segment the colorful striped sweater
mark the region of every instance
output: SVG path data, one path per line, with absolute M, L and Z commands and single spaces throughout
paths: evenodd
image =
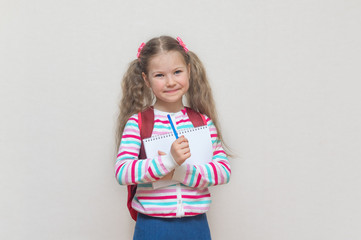
M 213 147 L 213 157 L 211 162 L 203 165 L 197 165 L 183 164 L 179 166 L 170 155 L 164 155 L 154 158 L 138 159 L 141 143 L 140 132 L 138 124 L 138 114 L 134 114 L 126 123 L 117 157 L 115 168 L 117 181 L 122 185 L 138 184 L 137 191 L 132 203 L 132 207 L 139 212 L 150 216 L 161 217 L 180 217 L 197 215 L 204 213 L 209 209 L 211 202 L 211 197 L 207 187 L 228 183 L 230 179 L 231 171 L 229 162 L 220 142 L 217 138 L 217 131 L 211 119 L 205 116 L 211 135 Z M 155 118 L 152 136 L 171 133 L 172 131 L 170 124 L 167 117 L 167 113 L 154 109 Z M 176 125 L 178 130 L 192 128 L 193 126 L 187 115 L 186 110 L 185 109 L 176 113 L 172 113 L 172 118 L 176 120 Z M 159 189 L 153 189 L 152 182 L 160 179 L 172 171 L 175 170 L 172 178 L 180 183 Z

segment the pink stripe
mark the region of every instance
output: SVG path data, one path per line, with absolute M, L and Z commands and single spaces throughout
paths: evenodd
M 146 175 L 145 174 L 144 179 L 146 182 L 151 182 L 155 180 L 150 178 Z
M 193 216 L 198 215 L 201 213 L 191 212 L 185 212 L 185 216 Z
M 137 194 L 141 195 L 152 194 L 150 195 L 157 194 L 166 194 L 175 193 L 176 191 L 176 189 L 160 189 L 158 190 L 137 190 Z
M 125 135 L 132 135 L 127 133 L 132 133 L 139 134 L 140 131 L 137 129 L 126 129 L 124 132 Z
M 131 164 L 127 164 L 125 171 L 124 179 L 125 183 L 129 183 L 129 177 L 128 179 L 129 175 L 129 169 L 131 166 Z
M 201 185 L 202 188 L 206 186 L 207 184 L 207 183 L 203 178 L 205 178 L 206 175 L 205 175 L 203 167 L 200 167 L 201 174 L 202 176 L 203 183 Z
M 165 167 L 162 161 L 162 160 L 161 156 L 158 156 L 158 157 L 160 164 L 161 167 L 163 171 L 163 173 L 168 173 L 169 172 Z
M 190 205 L 182 207 L 185 209 L 192 210 L 198 210 L 202 211 L 207 210 L 210 208 L 208 207 L 196 207 Z
M 127 154 L 135 156 L 138 156 L 138 154 L 133 152 L 123 151 L 116 156 L 119 157 L 123 155 Z
M 173 195 L 169 196 L 143 196 L 137 197 L 138 199 L 147 200 L 160 200 L 173 199 L 177 199 L 177 196 L 176 195 Z
M 225 183 L 225 178 L 223 173 L 222 175 L 222 170 L 223 170 L 221 166 L 220 165 L 216 165 L 217 168 L 219 173 L 220 173 L 221 181 L 221 183 Z
M 219 136 L 216 134 L 211 134 L 211 138 L 217 138 Z
M 176 216 L 176 213 L 171 213 L 165 214 L 167 213 L 162 214 L 161 213 L 157 214 L 148 214 L 146 215 L 157 217 L 163 217 L 172 216 Z
M 215 185 L 218 185 L 218 174 L 216 169 L 214 163 L 210 162 L 209 164 L 211 165 L 214 173 Z
M 130 117 L 128 121 L 132 120 L 138 123 L 138 119 L 137 119 L 133 117 L 131 117 L 131 119 Z
M 116 176 L 117 176 L 121 168 L 125 163 L 124 161 L 123 164 L 122 162 L 118 168 L 117 168 L 116 172 Z
M 153 212 L 157 212 L 170 211 L 174 211 L 178 208 L 176 207 L 156 207 L 146 208 L 146 209 L 138 203 L 133 201 L 132 203 L 132 207 L 135 209 L 141 210 L 142 211 L 146 210 L 148 212 L 152 211 Z M 148 216 L 148 213 L 147 214 Z
M 140 140 L 141 140 L 140 136 L 133 135 L 129 134 L 126 134 L 121 137 L 123 138 L 134 138 Z
M 182 192 L 188 193 L 192 193 L 203 194 L 208 193 L 208 189 L 206 188 L 204 189 L 182 189 Z
M 219 154 L 219 153 L 223 153 L 225 156 L 226 154 L 224 150 L 217 150 L 219 151 L 214 151 L 213 156 Z
M 231 169 L 227 166 L 228 165 L 223 162 L 225 161 L 219 161 L 219 163 L 225 166 L 229 172 L 230 173 L 231 173 Z
M 183 120 L 185 119 L 181 120 L 175 123 L 177 124 L 189 122 L 191 121 L 188 119 Z
M 169 124 L 169 122 L 170 121 L 166 120 L 163 121 L 158 119 L 154 121 L 154 123 L 158 123 Z
M 153 132 L 152 136 L 161 135 L 170 133 L 170 131 L 153 131 Z
M 211 195 L 209 194 L 205 194 L 207 195 L 182 195 L 182 198 L 194 199 L 198 199 L 202 198 L 211 197 Z
M 200 184 L 201 179 L 201 175 L 199 173 L 198 176 L 197 181 L 195 187 L 194 185 L 195 188 L 199 186 L 198 185 Z
M 187 164 L 186 176 L 185 177 L 185 182 L 188 182 L 188 178 L 190 174 L 190 166 L 191 165 Z
M 167 119 L 167 117 L 162 115 L 156 115 L 155 113 L 155 119 Z
M 163 207 L 161 208 L 146 208 L 147 213 L 149 211 L 157 212 L 168 211 L 176 211 L 177 207 L 169 207 L 163 208 Z
M 149 165 L 149 161 L 148 158 L 145 162 L 145 167 L 144 168 L 146 173 L 148 171 Z M 154 180 L 150 178 L 146 175 L 145 174 L 144 179 L 147 181 L 145 182 L 150 182 Z
M 133 147 L 127 146 L 123 146 L 122 149 L 122 151 L 127 150 L 133 150 L 138 151 L 139 149 L 139 147 Z
M 148 171 L 151 177 L 156 180 L 159 180 L 160 178 L 155 176 L 151 168 L 152 167 L 148 168 Z
M 132 166 L 131 179 L 132 177 L 132 183 L 135 183 L 135 166 L 137 162 L 138 161 L 133 161 Z

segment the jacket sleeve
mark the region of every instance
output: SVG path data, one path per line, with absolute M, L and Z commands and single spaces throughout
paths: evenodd
M 115 165 L 115 176 L 120 185 L 128 185 L 152 182 L 158 180 L 166 175 L 173 170 L 177 165 L 173 158 L 167 155 L 159 156 L 155 158 L 138 159 L 139 151 L 140 153 L 141 141 L 140 132 L 138 122 L 138 115 L 134 114 L 127 122 L 124 129 Z
M 181 166 L 177 167 L 173 175 L 173 179 L 182 183 L 187 186 L 195 188 L 203 188 L 211 186 L 219 185 L 228 183 L 230 179 L 231 171 L 230 165 L 226 154 L 218 137 L 216 128 L 211 119 L 206 116 L 207 123 L 210 131 L 213 149 L 213 154 L 212 161 L 206 164 L 201 165 L 183 164 Z

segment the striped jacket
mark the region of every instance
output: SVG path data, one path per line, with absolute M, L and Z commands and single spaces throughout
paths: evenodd
M 207 187 L 217 185 L 228 183 L 230 179 L 231 172 L 229 162 L 220 142 L 217 138 L 217 131 L 211 119 L 205 116 L 211 135 L 213 147 L 213 157 L 211 162 L 203 165 L 197 165 L 183 164 L 179 166 L 170 155 L 164 155 L 154 158 L 138 159 L 141 143 L 140 132 L 138 124 L 138 114 L 134 114 L 126 123 L 118 153 L 115 167 L 116 177 L 120 185 L 138 184 L 137 191 L 132 203 L 132 207 L 139 212 L 150 216 L 161 217 L 178 217 L 191 216 L 205 213 L 209 209 L 211 202 L 211 197 Z M 167 134 L 173 132 L 167 117 L 167 113 L 154 109 L 155 116 L 154 125 L 152 136 Z M 176 126 L 178 130 L 194 127 L 189 119 L 185 109 L 181 111 L 176 113 L 172 113 L 173 117 L 176 121 Z M 153 189 L 152 182 L 166 175 L 174 169 L 173 179 L 180 183 L 159 189 Z

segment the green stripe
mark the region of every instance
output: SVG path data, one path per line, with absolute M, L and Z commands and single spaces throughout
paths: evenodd
M 154 188 L 153 187 L 152 183 L 147 183 L 145 184 L 138 184 L 138 187 L 150 188 Z

